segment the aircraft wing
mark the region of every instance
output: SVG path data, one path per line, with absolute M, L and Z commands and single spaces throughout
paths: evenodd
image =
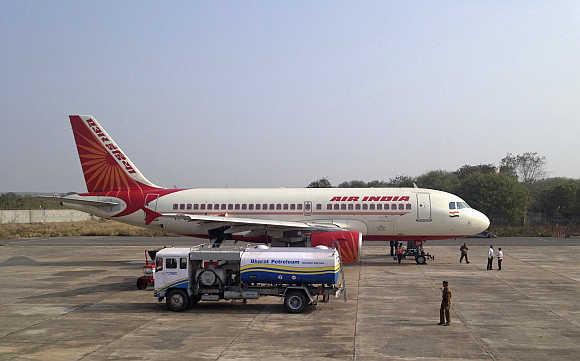
M 189 222 L 193 222 L 209 224 L 215 223 L 216 227 L 229 226 L 236 228 L 236 232 L 247 230 L 248 231 L 259 229 L 295 230 L 314 231 L 335 231 L 344 229 L 342 225 L 334 223 L 323 223 L 300 221 L 287 221 L 249 218 L 243 218 L 224 216 L 199 215 L 178 213 L 164 213 L 159 217 Z
M 53 201 L 75 204 L 84 206 L 103 207 L 111 207 L 119 205 L 119 202 L 104 201 L 100 201 L 87 199 L 73 198 L 54 196 L 36 196 L 35 198 L 48 201 L 52 200 Z

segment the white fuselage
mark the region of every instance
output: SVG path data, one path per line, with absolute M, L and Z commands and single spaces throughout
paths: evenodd
M 466 206 L 459 209 L 458 203 L 466 203 L 456 195 L 436 190 L 416 188 L 278 188 L 256 189 L 206 189 L 179 190 L 159 197 L 149 196 L 144 205 L 147 209 L 157 213 L 177 213 L 260 219 L 341 224 L 345 228 L 360 231 L 366 240 L 412 239 L 443 239 L 478 234 L 489 227 L 489 219 L 482 213 Z M 123 208 L 106 211 L 90 207 L 77 207 L 76 208 L 104 217 L 140 226 L 158 228 L 162 225 L 167 232 L 185 235 L 204 236 L 215 225 L 201 222 L 186 222 L 168 219 L 155 220 L 147 226 L 145 222 L 145 211 L 140 209 L 130 214 L 120 217 L 115 217 Z M 93 197 L 93 199 L 123 202 L 119 199 L 114 197 Z M 274 237 L 282 236 L 273 234 L 271 230 L 267 233 Z M 259 235 L 259 231 L 254 231 L 250 236 Z M 235 234 L 235 228 L 228 233 Z

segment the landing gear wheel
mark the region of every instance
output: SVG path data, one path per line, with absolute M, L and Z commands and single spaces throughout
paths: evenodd
M 284 299 L 284 305 L 288 313 L 299 313 L 303 312 L 307 305 L 307 301 L 306 297 L 302 291 L 289 291 L 286 295 Z
M 142 276 L 138 278 L 137 281 L 136 285 L 139 290 L 143 290 L 147 288 L 148 284 L 148 281 L 146 276 Z
M 168 309 L 172 311 L 179 312 L 186 310 L 189 306 L 189 298 L 184 290 L 171 290 L 166 297 L 166 304 Z
M 426 264 L 426 257 L 421 255 L 416 257 L 416 263 L 419 264 Z

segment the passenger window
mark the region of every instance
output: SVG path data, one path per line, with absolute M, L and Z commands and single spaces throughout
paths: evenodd
M 282 209 L 282 205 L 280 204 L 276 204 L 276 210 L 281 210 Z
M 406 209 L 409 210 L 411 209 L 411 204 L 406 204 Z
M 295 210 L 295 204 L 290 204 L 290 210 Z
M 327 209 L 328 210 L 332 210 L 332 204 L 327 204 L 326 210 Z
M 235 210 L 239 210 L 240 208 L 240 204 L 235 204 Z
M 338 204 L 334 204 L 334 210 L 339 210 L 340 205 Z
M 353 210 L 354 206 L 351 202 L 349 205 L 348 203 L 348 208 L 349 210 Z
M 179 208 L 180 206 L 180 210 L 184 210 L 185 208 L 185 204 L 180 204 Z
M 174 258 L 166 258 L 166 269 L 177 269 L 177 260 Z
M 219 204 L 214 204 L 214 210 L 219 210 L 220 206 L 219 208 Z
M 359 204 L 355 204 L 355 208 L 356 210 L 360 210 L 361 209 L 361 205 Z
M 317 204 L 316 207 L 317 210 L 321 210 L 322 208 L 322 204 Z
M 449 205 L 449 209 L 456 209 L 456 203 L 454 202 L 450 202 Z
M 198 210 L 199 208 L 199 204 L 194 204 L 193 207 L 194 210 Z
M 398 207 L 399 210 L 404 210 L 404 206 L 405 208 L 404 204 L 399 204 Z
M 362 207 L 363 210 L 368 210 L 368 204 L 363 204 Z
M 176 210 L 178 209 L 178 204 L 173 204 L 173 209 Z
M 376 206 L 377 210 L 382 210 L 382 204 L 377 204 Z
M 341 204 L 341 210 L 346 210 L 346 204 L 342 203 L 344 204 Z
M 369 205 L 369 209 L 371 210 L 375 210 L 375 204 L 370 203 L 372 204 Z
M 208 204 L 207 207 L 208 210 L 212 210 L 212 204 Z
M 201 210 L 205 210 L 206 206 L 205 204 L 201 204 L 200 207 Z
M 255 207 L 256 210 L 261 210 L 261 204 L 256 204 Z
M 288 210 L 289 208 L 288 204 L 284 204 L 283 207 L 284 210 Z
M 186 206 L 187 210 L 191 210 L 192 208 L 192 204 L 187 204 L 187 208 Z
M 397 208 L 397 204 L 391 204 L 391 210 L 396 210 Z
M 302 210 L 302 204 L 297 204 L 297 210 Z
M 183 257 L 181 258 L 180 259 L 180 269 L 187 269 L 187 258 Z
M 224 210 L 226 209 L 226 204 L 221 204 L 221 209 Z
M 249 210 L 254 210 L 254 204 L 249 204 L 248 207 Z M 257 204 L 256 206 L 258 206 Z
M 246 210 L 247 209 L 247 205 L 246 204 L 242 204 L 241 206 L 242 210 Z
M 267 210 L 268 208 L 268 204 L 263 204 L 262 207 L 263 210 Z
M 156 257 L 156 271 L 162 271 L 163 269 L 163 259 L 162 257 L 158 257 L 157 259 Z
M 269 207 L 270 210 L 274 210 L 275 208 L 275 204 L 270 204 Z
M 228 210 L 233 210 L 233 204 L 228 204 Z

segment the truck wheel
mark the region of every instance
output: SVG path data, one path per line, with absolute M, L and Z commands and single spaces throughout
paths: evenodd
M 284 301 L 284 305 L 288 313 L 299 313 L 303 312 L 307 305 L 307 301 L 306 297 L 302 291 L 289 291 L 286 295 Z
M 137 281 L 136 285 L 139 290 L 143 290 L 147 288 L 148 284 L 148 280 L 147 280 L 146 276 L 142 276 L 138 278 Z
M 416 263 L 419 264 L 426 264 L 426 257 L 421 255 L 422 256 L 417 256 L 416 259 Z
M 166 297 L 166 304 L 168 309 L 172 311 L 179 312 L 186 310 L 189 306 L 189 299 L 185 291 L 181 290 L 171 290 Z

